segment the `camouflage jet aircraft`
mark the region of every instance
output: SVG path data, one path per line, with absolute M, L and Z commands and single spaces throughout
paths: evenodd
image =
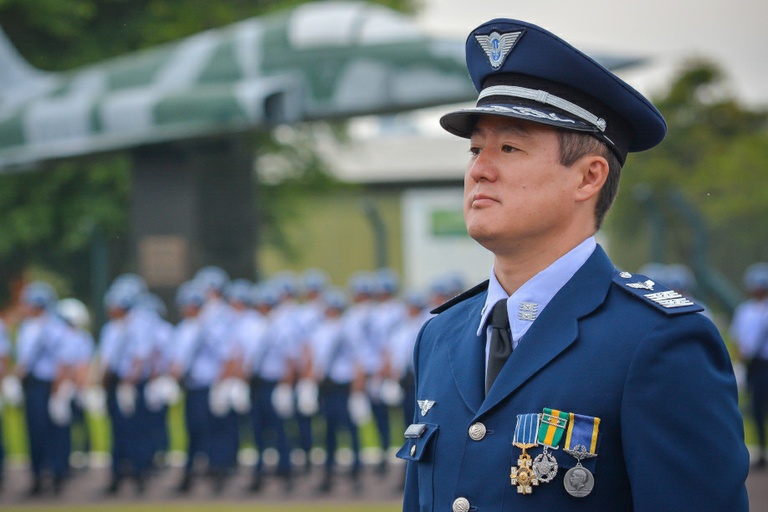
M 52 159 L 300 121 L 346 117 L 356 115 L 402 111 L 419 107 L 468 100 L 475 95 L 464 68 L 462 43 L 434 40 L 422 34 L 408 17 L 381 6 L 355 2 L 307 3 L 285 13 L 249 19 L 220 29 L 211 30 L 153 49 L 123 56 L 66 73 L 47 73 L 29 66 L 0 31 L 0 169 Z
M 18 54 L 0 29 L 0 169 L 10 169 L 47 160 L 271 126 L 275 124 L 392 112 L 474 99 L 476 95 L 466 74 L 462 41 L 444 41 L 425 36 L 407 16 L 374 4 L 354 2 L 319 2 L 305 4 L 285 13 L 249 19 L 223 28 L 211 30 L 153 49 L 119 57 L 66 73 L 49 73 L 33 68 Z M 610 65 L 628 62 L 611 60 Z

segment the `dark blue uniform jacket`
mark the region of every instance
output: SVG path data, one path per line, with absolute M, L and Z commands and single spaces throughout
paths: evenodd
M 421 437 L 407 440 L 397 456 L 408 460 L 404 511 L 451 511 L 458 497 L 475 512 L 520 511 L 740 511 L 748 509 L 745 482 L 749 466 L 731 361 L 717 328 L 695 306 L 667 308 L 643 296 L 652 292 L 631 288 L 627 284 L 646 281 L 646 277 L 621 275 L 600 247 L 539 315 L 508 360 L 487 396 L 484 392 L 485 335 L 476 336 L 487 289 L 482 284 L 453 301 L 423 327 L 414 351 L 417 399 L 435 401 L 425 415 L 417 408 L 413 422 L 428 425 Z M 594 475 L 594 488 L 587 497 L 577 498 L 565 492 L 562 475 L 577 462 L 561 448 L 552 452 L 561 467 L 554 481 L 534 487 L 532 495 L 519 494 L 510 481 L 510 468 L 517 465 L 520 449 L 512 446 L 517 414 L 541 412 L 544 407 L 601 418 L 597 456 L 582 462 Z M 478 421 L 488 433 L 475 442 L 467 432 Z M 531 451 L 532 457 L 541 452 L 540 447 Z M 666 290 L 655 284 L 653 292 Z

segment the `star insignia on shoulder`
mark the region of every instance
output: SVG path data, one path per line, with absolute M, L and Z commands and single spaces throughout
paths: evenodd
M 491 65 L 494 69 L 500 67 L 524 31 L 519 31 L 501 34 L 495 31 L 488 35 L 478 34 L 474 36 L 488 57 Z
M 423 417 L 424 416 L 425 416 L 430 409 L 434 406 L 435 402 L 436 401 L 428 400 L 418 400 L 417 403 Z

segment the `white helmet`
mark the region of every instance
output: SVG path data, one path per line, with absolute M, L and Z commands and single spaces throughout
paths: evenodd
M 88 329 L 90 324 L 90 317 L 88 309 L 80 300 L 73 298 L 66 298 L 58 301 L 56 308 L 57 313 L 68 323 L 73 326 L 83 329 Z

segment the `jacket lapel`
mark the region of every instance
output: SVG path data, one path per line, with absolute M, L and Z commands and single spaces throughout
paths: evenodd
M 598 246 L 588 260 L 555 296 L 523 337 L 498 376 L 477 414 L 482 414 L 493 407 L 518 388 L 576 341 L 578 334 L 578 320 L 596 309 L 604 301 L 610 287 L 615 268 L 603 250 Z
M 447 341 L 450 370 L 461 397 L 469 409 L 474 413 L 478 410 L 484 398 L 485 353 L 485 335 L 478 337 L 476 333 L 481 316 L 481 311 L 484 304 L 486 294 L 482 293 L 467 300 L 459 318 L 454 322 L 455 328 L 445 333 L 445 337 Z

